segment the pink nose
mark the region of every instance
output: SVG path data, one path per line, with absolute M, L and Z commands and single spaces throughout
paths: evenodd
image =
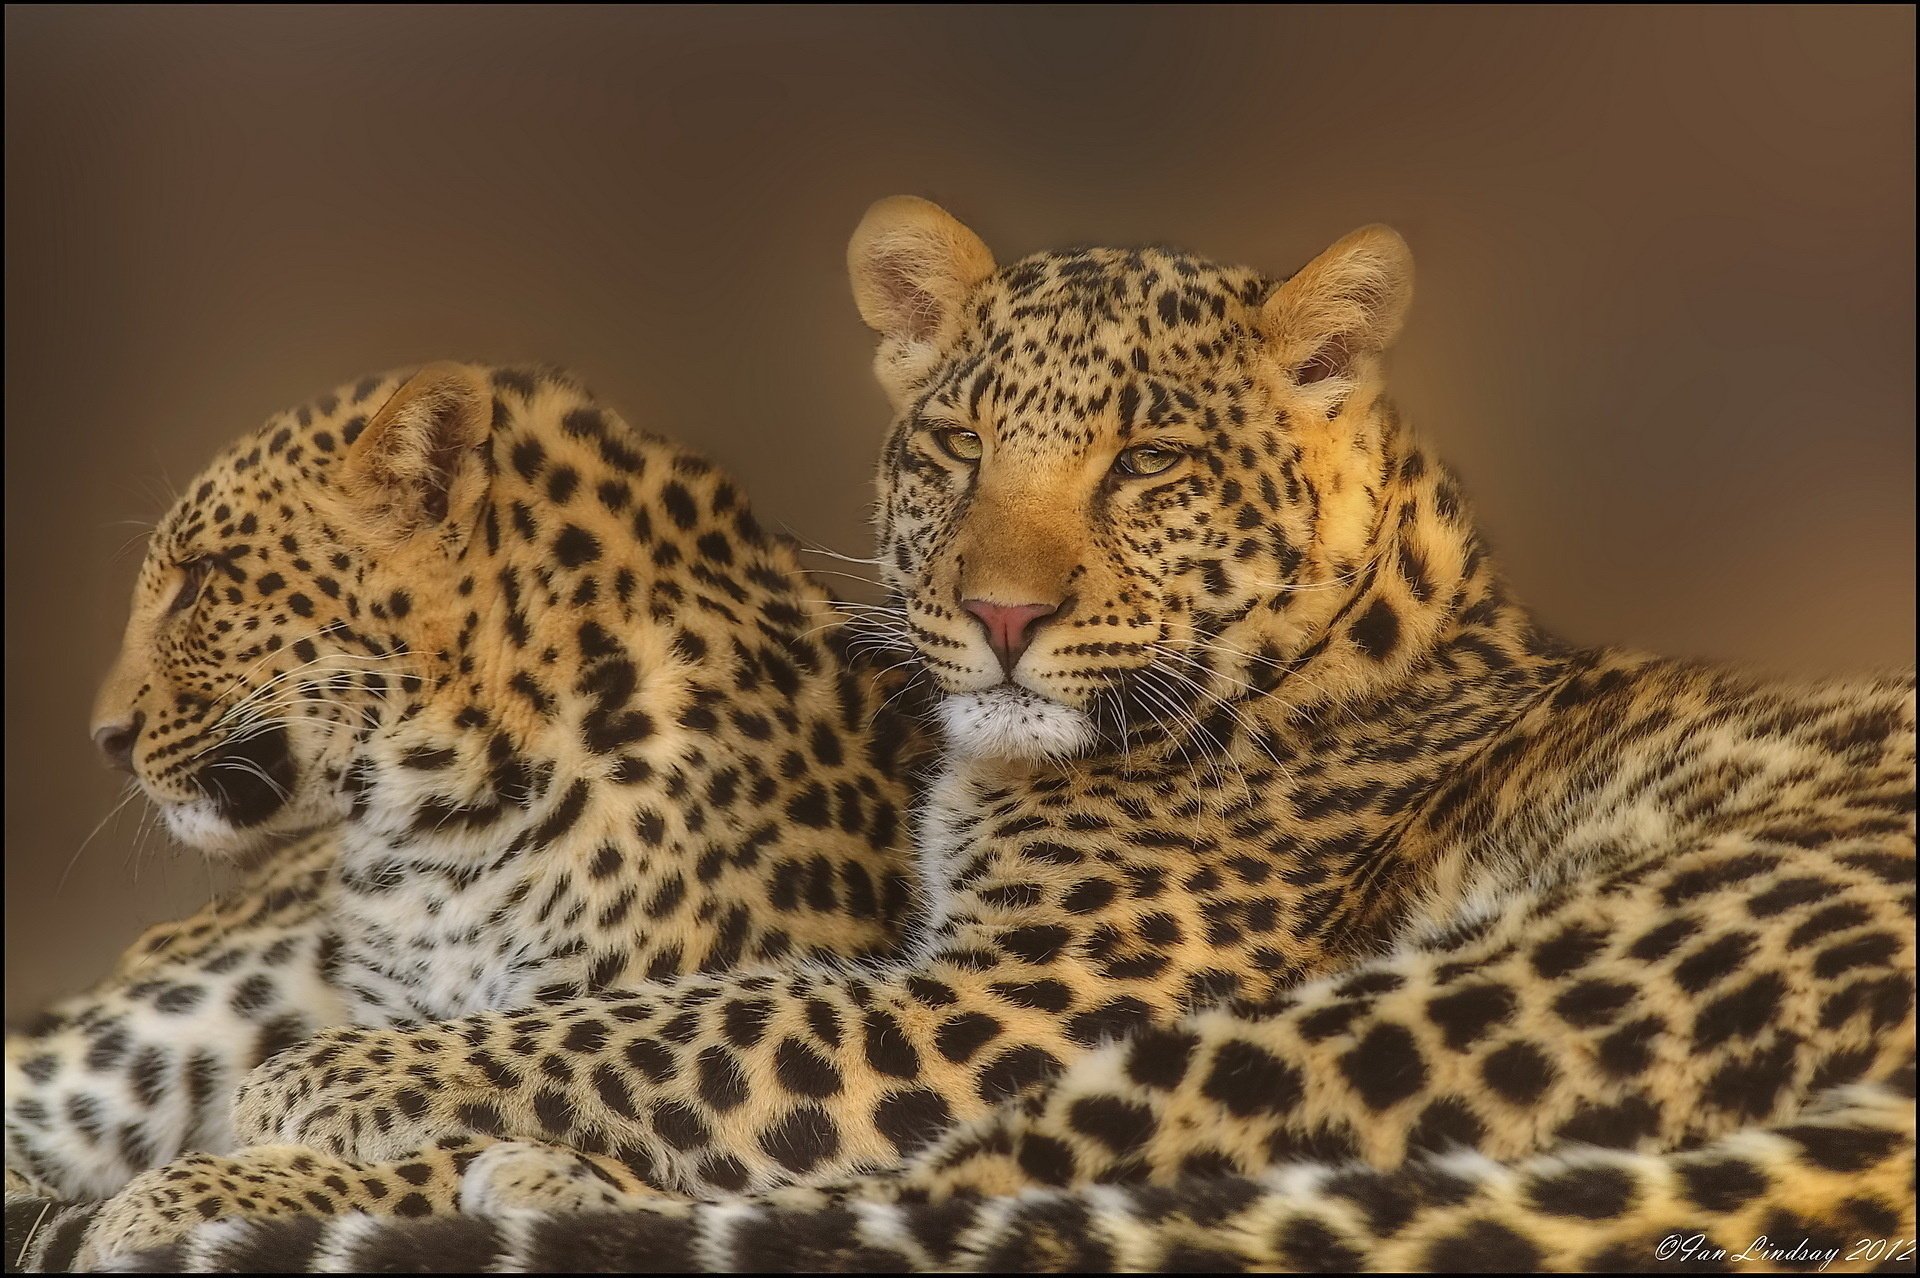
M 962 607 L 980 621 L 1004 672 L 1010 675 L 1030 643 L 1033 631 L 1038 630 L 1038 623 L 1058 612 L 1060 605 L 1044 604 L 1005 605 L 979 600 L 962 600 Z

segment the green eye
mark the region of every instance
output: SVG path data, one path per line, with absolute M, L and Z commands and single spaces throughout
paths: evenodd
M 1140 445 L 1122 451 L 1116 461 L 1116 466 L 1125 473 L 1140 476 L 1148 476 L 1161 473 L 1172 467 L 1182 457 L 1182 452 L 1177 449 L 1153 445 Z
M 935 440 L 943 451 L 957 460 L 974 461 L 982 457 L 983 447 L 981 437 L 975 432 L 957 428 L 947 428 L 934 431 Z

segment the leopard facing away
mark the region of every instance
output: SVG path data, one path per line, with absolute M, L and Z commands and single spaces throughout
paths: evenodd
M 875 206 L 851 246 L 855 290 L 896 415 L 880 458 L 879 558 L 894 604 L 874 625 L 918 660 L 948 742 L 913 829 L 928 914 L 899 959 L 863 971 L 803 962 L 769 988 L 723 973 L 401 1031 L 324 1033 L 250 1075 L 234 1116 L 241 1139 L 311 1146 L 310 1161 L 377 1162 L 438 1140 L 470 1141 L 472 1106 L 504 1119 L 462 1177 L 465 1206 L 550 1213 L 419 1225 L 221 1225 L 164 1254 L 237 1264 L 467 1247 L 464 1263 L 550 1264 L 520 1245 L 536 1235 L 575 1259 L 789 1267 L 1252 1264 L 1476 1267 L 1628 1263 L 1675 1227 L 1738 1250 L 1767 1222 L 1895 1237 L 1913 1230 L 1913 689 L 1911 676 L 1809 685 L 1556 642 L 1510 597 L 1483 549 L 1455 480 L 1409 433 L 1386 394 L 1383 362 L 1411 299 L 1406 247 L 1384 228 L 1357 232 L 1284 281 L 1159 249 L 1044 253 L 1000 269 L 979 239 L 933 205 L 902 199 Z M 92 1254 L 182 1236 L 180 1207 L 232 1214 L 232 1183 L 256 1176 L 298 1190 L 275 1150 L 151 1172 L 97 1218 Z M 603 1027 L 578 1050 L 572 1086 L 526 1077 L 505 1088 L 464 1060 L 469 1050 L 560 1050 L 581 1021 Z M 896 1124 L 901 1096 L 950 1134 L 915 1153 Z M 374 1134 L 367 1117 L 405 1087 L 424 1103 Z M 586 1135 L 625 1157 L 584 1167 L 556 1149 Z M 729 1010 L 752 997 L 769 1008 L 745 1034 Z M 716 1156 L 745 1168 L 744 1184 L 704 1176 Z
M 7 1039 L 7 1170 L 63 1197 L 103 1197 L 183 1151 L 231 1151 L 233 1094 L 249 1068 L 321 1028 L 433 1020 L 670 976 L 880 953 L 895 945 L 907 902 L 906 785 L 922 731 L 888 699 L 902 690 L 849 657 L 845 635 L 787 541 L 762 531 L 737 488 L 709 461 L 622 423 L 564 374 L 443 363 L 409 376 L 372 376 L 271 420 L 222 454 L 159 525 L 138 580 L 123 649 L 100 694 L 96 738 L 109 760 L 132 773 L 179 839 L 218 855 L 264 857 L 247 886 L 183 923 L 153 928 L 102 984 Z M 428 1209 L 473 1151 L 438 1145 L 435 1183 L 359 1176 L 351 1192 L 404 1213 Z M 587 1026 L 558 1054 L 465 1054 L 499 1079 L 567 1077 Z M 350 1201 L 330 1174 L 302 1205 Z

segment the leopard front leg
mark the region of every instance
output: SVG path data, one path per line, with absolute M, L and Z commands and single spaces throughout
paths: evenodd
M 190 1154 L 140 1176 L 96 1212 L 75 1259 L 78 1269 L 118 1269 L 120 1258 L 181 1240 L 200 1224 L 216 1220 L 337 1216 L 348 1212 L 410 1219 L 459 1211 L 586 1210 L 627 1204 L 651 1194 L 649 1187 L 612 1161 L 522 1142 L 504 1143 L 477 1136 L 445 1139 L 441 1144 L 386 1163 L 349 1160 L 300 1146 L 255 1146 L 230 1155 Z
M 447 1212 L 456 1208 L 462 1172 L 487 1142 L 453 1142 L 401 1161 L 375 1164 L 343 1159 L 298 1146 L 257 1146 L 230 1155 L 190 1154 L 138 1176 L 101 1209 L 89 1229 L 75 1262 L 79 1269 L 113 1268 L 115 1257 L 171 1243 L 206 1221 L 236 1217 L 331 1216 L 352 1211 L 408 1217 Z
M 1005 965 L 984 971 L 977 957 L 996 938 L 971 939 L 916 966 L 863 973 L 812 967 L 784 975 L 722 974 L 411 1028 L 328 1031 L 267 1063 L 243 1084 L 235 1126 L 245 1141 L 305 1144 L 345 1158 L 385 1159 L 453 1134 L 543 1142 L 613 1161 L 664 1192 L 713 1197 L 829 1180 L 898 1163 L 955 1122 L 975 1116 L 1045 1080 L 1118 1029 L 1175 1014 L 1167 986 L 1114 981 L 1048 952 L 1028 958 L 1030 936 L 1016 932 Z

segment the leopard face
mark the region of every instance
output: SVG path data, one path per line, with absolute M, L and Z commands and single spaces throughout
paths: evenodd
M 1018 757 L 1073 755 L 1133 725 L 1152 724 L 1220 691 L 1225 668 L 1275 667 L 1304 651 L 1325 629 L 1330 588 L 1353 577 L 1381 520 L 1388 477 L 1364 392 L 1377 383 L 1373 363 L 1398 331 L 1410 294 L 1410 260 L 1399 236 L 1382 227 L 1355 232 L 1286 283 L 1163 249 L 1094 249 L 1036 254 L 1001 270 L 976 236 L 937 207 L 905 197 L 874 206 L 849 248 L 857 302 L 882 341 L 875 367 L 897 410 L 878 467 L 880 563 L 918 657 L 945 695 L 940 716 L 960 752 Z
M 120 652 L 95 701 L 94 737 L 110 761 L 130 772 L 178 840 L 213 854 L 235 855 L 345 816 L 351 801 L 348 764 L 359 742 L 409 714 L 440 673 L 439 619 L 458 614 L 442 551 L 464 536 L 471 494 L 439 486 L 445 451 L 468 447 L 459 406 L 436 402 L 428 436 L 444 454 L 416 456 L 413 474 L 400 475 L 373 444 L 413 425 L 422 408 L 399 409 L 401 376 L 369 377 L 269 421 L 225 450 L 157 525 L 138 576 Z M 431 527 L 431 537 L 397 536 L 409 523 Z M 414 509 L 401 510 L 395 492 L 411 493 Z

